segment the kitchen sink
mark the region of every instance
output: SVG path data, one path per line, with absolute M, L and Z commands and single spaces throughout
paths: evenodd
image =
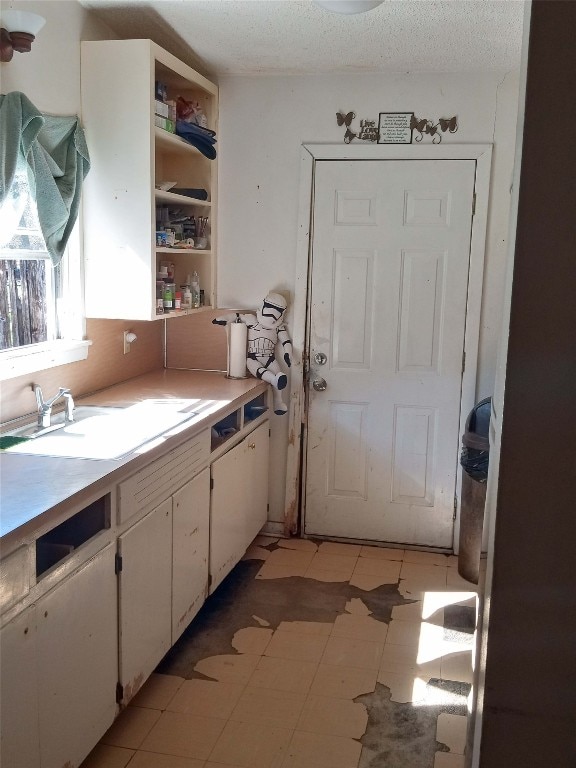
M 74 412 L 74 422 L 65 424 L 63 414 L 54 415 L 51 427 L 39 428 L 35 423 L 4 434 L 9 437 L 20 438 L 23 440 L 4 449 L 6 453 L 12 453 L 69 458 L 104 459 L 120 459 L 161 435 L 198 416 L 200 404 L 198 400 L 184 399 L 148 399 L 126 408 L 101 406 L 77 406 Z

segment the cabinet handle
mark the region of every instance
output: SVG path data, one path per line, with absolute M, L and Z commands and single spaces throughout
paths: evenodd
M 256 448 L 256 444 L 254 443 L 249 443 L 248 447 L 251 449 L 255 449 Z

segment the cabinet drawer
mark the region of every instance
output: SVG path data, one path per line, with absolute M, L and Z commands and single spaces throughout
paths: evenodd
M 196 475 L 207 463 L 210 452 L 210 432 L 206 430 L 162 457 L 154 461 L 127 480 L 119 485 L 119 495 L 118 523 L 122 524 L 137 515 L 142 516 L 156 507 Z

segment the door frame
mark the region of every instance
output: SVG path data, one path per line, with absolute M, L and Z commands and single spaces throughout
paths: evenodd
M 289 407 L 289 436 L 287 453 L 284 532 L 288 535 L 297 532 L 301 513 L 300 506 L 306 478 L 305 456 L 306 439 L 305 359 L 308 352 L 307 347 L 311 267 L 312 221 L 316 161 L 335 160 L 474 160 L 476 164 L 475 185 L 475 208 L 472 219 L 470 263 L 466 309 L 466 323 L 464 343 L 465 363 L 462 380 L 459 434 L 463 433 L 467 415 L 475 403 L 479 340 L 492 150 L 492 144 L 441 145 L 379 145 L 306 143 L 301 146 L 299 207 L 294 296 L 291 325 L 295 352 L 291 372 Z M 453 551 L 458 552 L 460 510 L 461 471 L 458 465 L 456 485 L 457 507 L 453 538 Z

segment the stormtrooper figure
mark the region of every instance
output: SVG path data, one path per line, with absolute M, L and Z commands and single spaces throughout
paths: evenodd
M 278 342 L 282 345 L 284 363 L 291 368 L 292 343 L 283 322 L 284 315 L 287 307 L 287 301 L 278 293 L 269 293 L 256 314 L 231 313 L 214 319 L 212 324 L 225 325 L 230 322 L 243 322 L 247 327 L 247 368 L 253 376 L 271 384 L 273 388 L 274 412 L 279 415 L 285 414 L 288 409 L 282 398 L 281 391 L 287 386 L 288 380 L 275 357 L 276 346 Z

